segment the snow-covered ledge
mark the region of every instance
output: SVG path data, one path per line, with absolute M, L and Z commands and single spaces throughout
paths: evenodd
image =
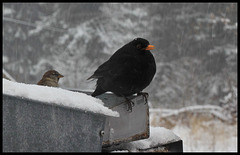
M 83 93 L 75 92 L 55 87 L 42 86 L 31 84 L 19 83 L 10 81 L 3 78 L 3 94 L 25 98 L 34 100 L 39 101 L 50 104 L 55 104 L 61 106 L 67 107 L 84 110 L 85 111 L 89 111 L 95 113 L 103 114 L 109 116 L 119 117 L 119 113 L 115 111 L 113 111 L 107 107 L 105 107 L 103 102 L 99 99 L 90 96 Z
M 97 99 L 85 94 L 66 90 L 60 88 L 56 88 L 34 85 L 14 82 L 3 79 L 3 151 L 6 152 L 80 152 L 101 152 L 102 148 L 102 142 L 103 138 L 102 131 L 104 131 L 104 126 L 107 117 L 117 117 L 119 116 L 118 112 L 112 110 L 104 106 L 101 100 Z

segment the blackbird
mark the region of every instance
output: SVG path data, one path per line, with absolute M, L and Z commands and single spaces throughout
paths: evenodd
M 50 70 L 48 71 L 44 74 L 42 78 L 37 84 L 37 85 L 41 85 L 54 87 L 58 87 L 58 82 L 60 78 L 65 77 L 56 71 L 54 70 Z
M 128 43 L 115 52 L 108 60 L 98 67 L 94 74 L 86 80 L 93 79 L 97 79 L 95 91 L 90 95 L 94 97 L 102 94 L 108 91 L 113 92 L 116 96 L 124 97 L 128 106 L 128 110 L 132 112 L 132 106 L 135 104 L 129 99 L 127 97 L 134 94 L 143 95 L 146 102 L 147 103 L 148 94 L 141 91 L 148 86 L 152 80 L 156 72 L 156 64 L 153 56 L 149 50 L 154 50 L 152 49 L 156 48 L 148 43 L 150 42 L 145 39 L 141 38 L 137 38 L 132 41 Z

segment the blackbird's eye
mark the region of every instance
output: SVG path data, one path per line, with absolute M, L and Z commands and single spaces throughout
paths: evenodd
M 137 44 L 136 48 L 137 47 L 139 49 L 143 48 L 142 47 L 142 45 L 141 44 Z

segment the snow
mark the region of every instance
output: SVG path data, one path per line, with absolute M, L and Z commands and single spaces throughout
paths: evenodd
M 2 56 L 2 62 L 4 63 L 8 63 L 9 62 L 9 58 L 6 56 Z
M 181 138 L 183 142 L 183 152 L 236 152 L 238 147 L 237 143 L 238 135 L 237 121 L 231 121 L 233 116 L 229 115 L 222 107 L 211 105 L 197 105 L 193 106 L 189 106 L 178 109 L 149 109 L 150 115 L 150 124 L 153 126 L 160 126 L 168 128 Z
M 209 121 L 198 122 L 194 125 L 187 125 L 189 126 L 180 123 L 175 126 L 175 127 L 171 129 L 175 134 L 180 136 L 183 141 L 183 151 L 186 152 L 237 152 L 238 148 L 237 124 L 234 125 L 226 124 L 219 120 L 218 121 L 214 120 L 209 120 Z
M 3 7 L 3 15 L 6 15 L 4 16 L 14 14 L 15 12 L 13 9 L 5 7 Z
M 175 142 L 181 140 L 178 136 L 177 136 L 170 130 L 163 127 L 150 127 L 150 137 L 147 139 L 140 140 L 128 143 L 130 144 L 129 150 L 132 151 L 137 151 L 137 149 L 146 149 L 154 147 L 159 146 L 170 143 L 171 142 Z
M 3 94 L 5 94 L 13 96 L 17 96 L 30 99 L 39 101 L 51 104 L 56 104 L 62 106 L 74 108 L 79 109 L 86 111 L 90 111 L 94 113 L 98 113 L 103 114 L 109 116 L 119 117 L 119 113 L 108 108 L 104 106 L 104 103 L 99 99 L 90 96 L 83 93 L 69 91 L 61 88 L 54 87 L 42 86 L 31 84 L 19 83 L 10 81 L 3 78 Z
M 131 152 L 137 152 L 142 150 L 151 148 L 156 147 L 173 142 L 175 142 L 181 140 L 178 136 L 177 136 L 170 130 L 163 127 L 154 127 L 150 126 L 150 134 L 149 138 L 141 140 L 139 140 L 131 142 L 125 143 L 115 146 L 114 150 L 120 151 L 125 150 L 127 150 Z

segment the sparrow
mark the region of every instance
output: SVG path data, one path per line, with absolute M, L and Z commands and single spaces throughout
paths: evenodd
M 54 70 L 50 70 L 48 71 L 44 74 L 42 78 L 37 84 L 37 85 L 41 85 L 54 87 L 58 87 L 58 82 L 60 78 L 65 77 L 58 72 Z
M 156 72 L 156 65 L 155 60 L 150 50 L 152 50 L 156 47 L 150 44 L 148 40 L 141 38 L 136 38 L 119 49 L 105 62 L 97 68 L 95 72 L 86 80 L 93 79 L 97 79 L 95 91 L 90 95 L 94 97 L 102 94 L 108 91 L 113 92 L 116 96 L 124 97 L 128 106 L 128 111 L 132 111 L 132 106 L 135 104 L 127 97 L 137 93 L 137 95 L 143 95 L 143 96 L 147 104 L 148 93 L 141 91 L 144 89 L 150 84 Z

